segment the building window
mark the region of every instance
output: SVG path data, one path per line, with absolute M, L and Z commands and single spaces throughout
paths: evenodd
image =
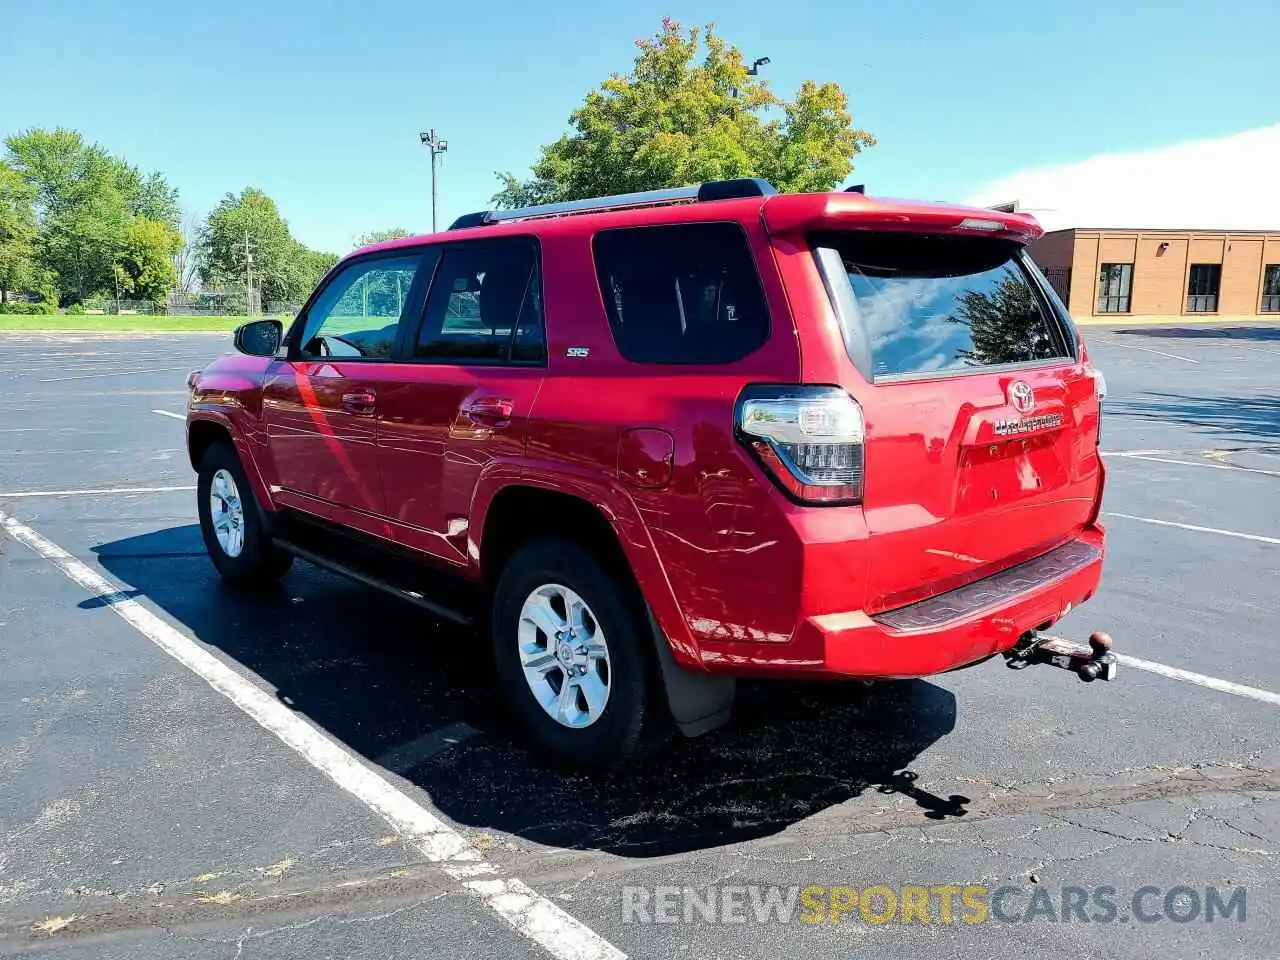
M 1270 264 L 1265 267 L 1260 311 L 1266 313 L 1280 312 L 1280 264 Z
M 1099 275 L 1097 309 L 1097 313 L 1129 313 L 1133 270 L 1133 263 L 1107 263 L 1101 265 Z
M 1186 313 L 1212 313 L 1217 311 L 1221 274 L 1221 264 L 1194 264 L 1190 266 L 1186 306 Z

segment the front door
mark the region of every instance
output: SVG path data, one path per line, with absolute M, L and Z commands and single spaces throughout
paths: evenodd
M 354 260 L 332 277 L 294 325 L 288 346 L 288 359 L 274 364 L 263 387 L 263 420 L 276 483 L 300 507 L 334 507 L 382 516 L 384 511 L 376 448 L 381 388 L 400 333 L 401 318 L 417 315 L 412 305 L 420 300 L 422 251 L 397 252 Z
M 416 545 L 454 563 L 467 563 L 468 523 L 473 494 L 484 476 L 503 470 L 519 470 L 528 417 L 545 372 L 546 352 L 537 243 L 527 236 L 445 245 L 420 325 L 406 351 L 406 363 L 395 365 L 381 391 L 379 451 L 388 518 L 408 527 L 407 535 Z

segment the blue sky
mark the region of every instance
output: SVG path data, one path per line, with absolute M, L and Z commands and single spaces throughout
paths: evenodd
M 441 172 L 441 220 L 484 206 L 495 188 L 494 170 L 526 171 L 541 144 L 563 133 L 570 110 L 610 72 L 629 70 L 636 38 L 654 32 L 667 14 L 687 23 L 711 21 L 750 57 L 770 56 L 766 75 L 784 97 L 806 78 L 838 81 L 848 91 L 855 120 L 881 141 L 859 158 L 850 182 L 867 182 L 872 193 L 958 200 L 1012 183 L 1024 172 L 1261 128 L 1280 121 L 1273 79 L 1280 6 L 1272 0 L 1207 5 L 1201 0 L 1083 0 L 1045 5 L 1031 2 L 687 2 L 678 4 L 538 3 L 492 0 L 482 5 L 402 0 L 184 3 L 140 0 L 128 14 L 117 4 L 48 0 L 7 10 L 0 59 L 0 134 L 36 125 L 74 127 L 145 170 L 161 169 L 180 190 L 184 207 L 205 214 L 225 192 L 256 185 L 275 198 L 296 236 L 313 246 L 344 253 L 364 230 L 396 225 L 430 229 L 429 165 L 417 131 L 434 125 L 451 144 Z

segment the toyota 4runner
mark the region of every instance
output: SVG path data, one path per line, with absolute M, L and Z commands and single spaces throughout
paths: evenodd
M 871 198 L 858 192 L 780 195 L 765 181 L 741 180 L 461 217 L 449 231 L 359 249 L 332 269 L 286 331 L 278 320 L 255 320 L 236 331 L 238 353 L 190 375 L 188 442 L 205 545 L 223 578 L 244 586 L 276 580 L 299 555 L 490 635 L 496 675 L 522 726 L 537 743 L 570 762 L 601 766 L 628 756 L 648 729 L 673 721 L 689 736 L 714 728 L 730 714 L 735 678 L 754 676 L 920 677 L 1015 652 L 1098 588 L 1105 542 L 1098 516 L 1104 476 L 1098 446 L 1102 383 L 1064 306 L 1024 249 L 1042 230 L 1020 213 Z

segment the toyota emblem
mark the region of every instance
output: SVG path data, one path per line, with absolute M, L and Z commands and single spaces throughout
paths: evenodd
M 1008 389 L 1008 396 L 1010 404 L 1020 413 L 1025 414 L 1029 413 L 1035 408 L 1035 396 L 1032 387 L 1024 381 L 1014 381 Z

